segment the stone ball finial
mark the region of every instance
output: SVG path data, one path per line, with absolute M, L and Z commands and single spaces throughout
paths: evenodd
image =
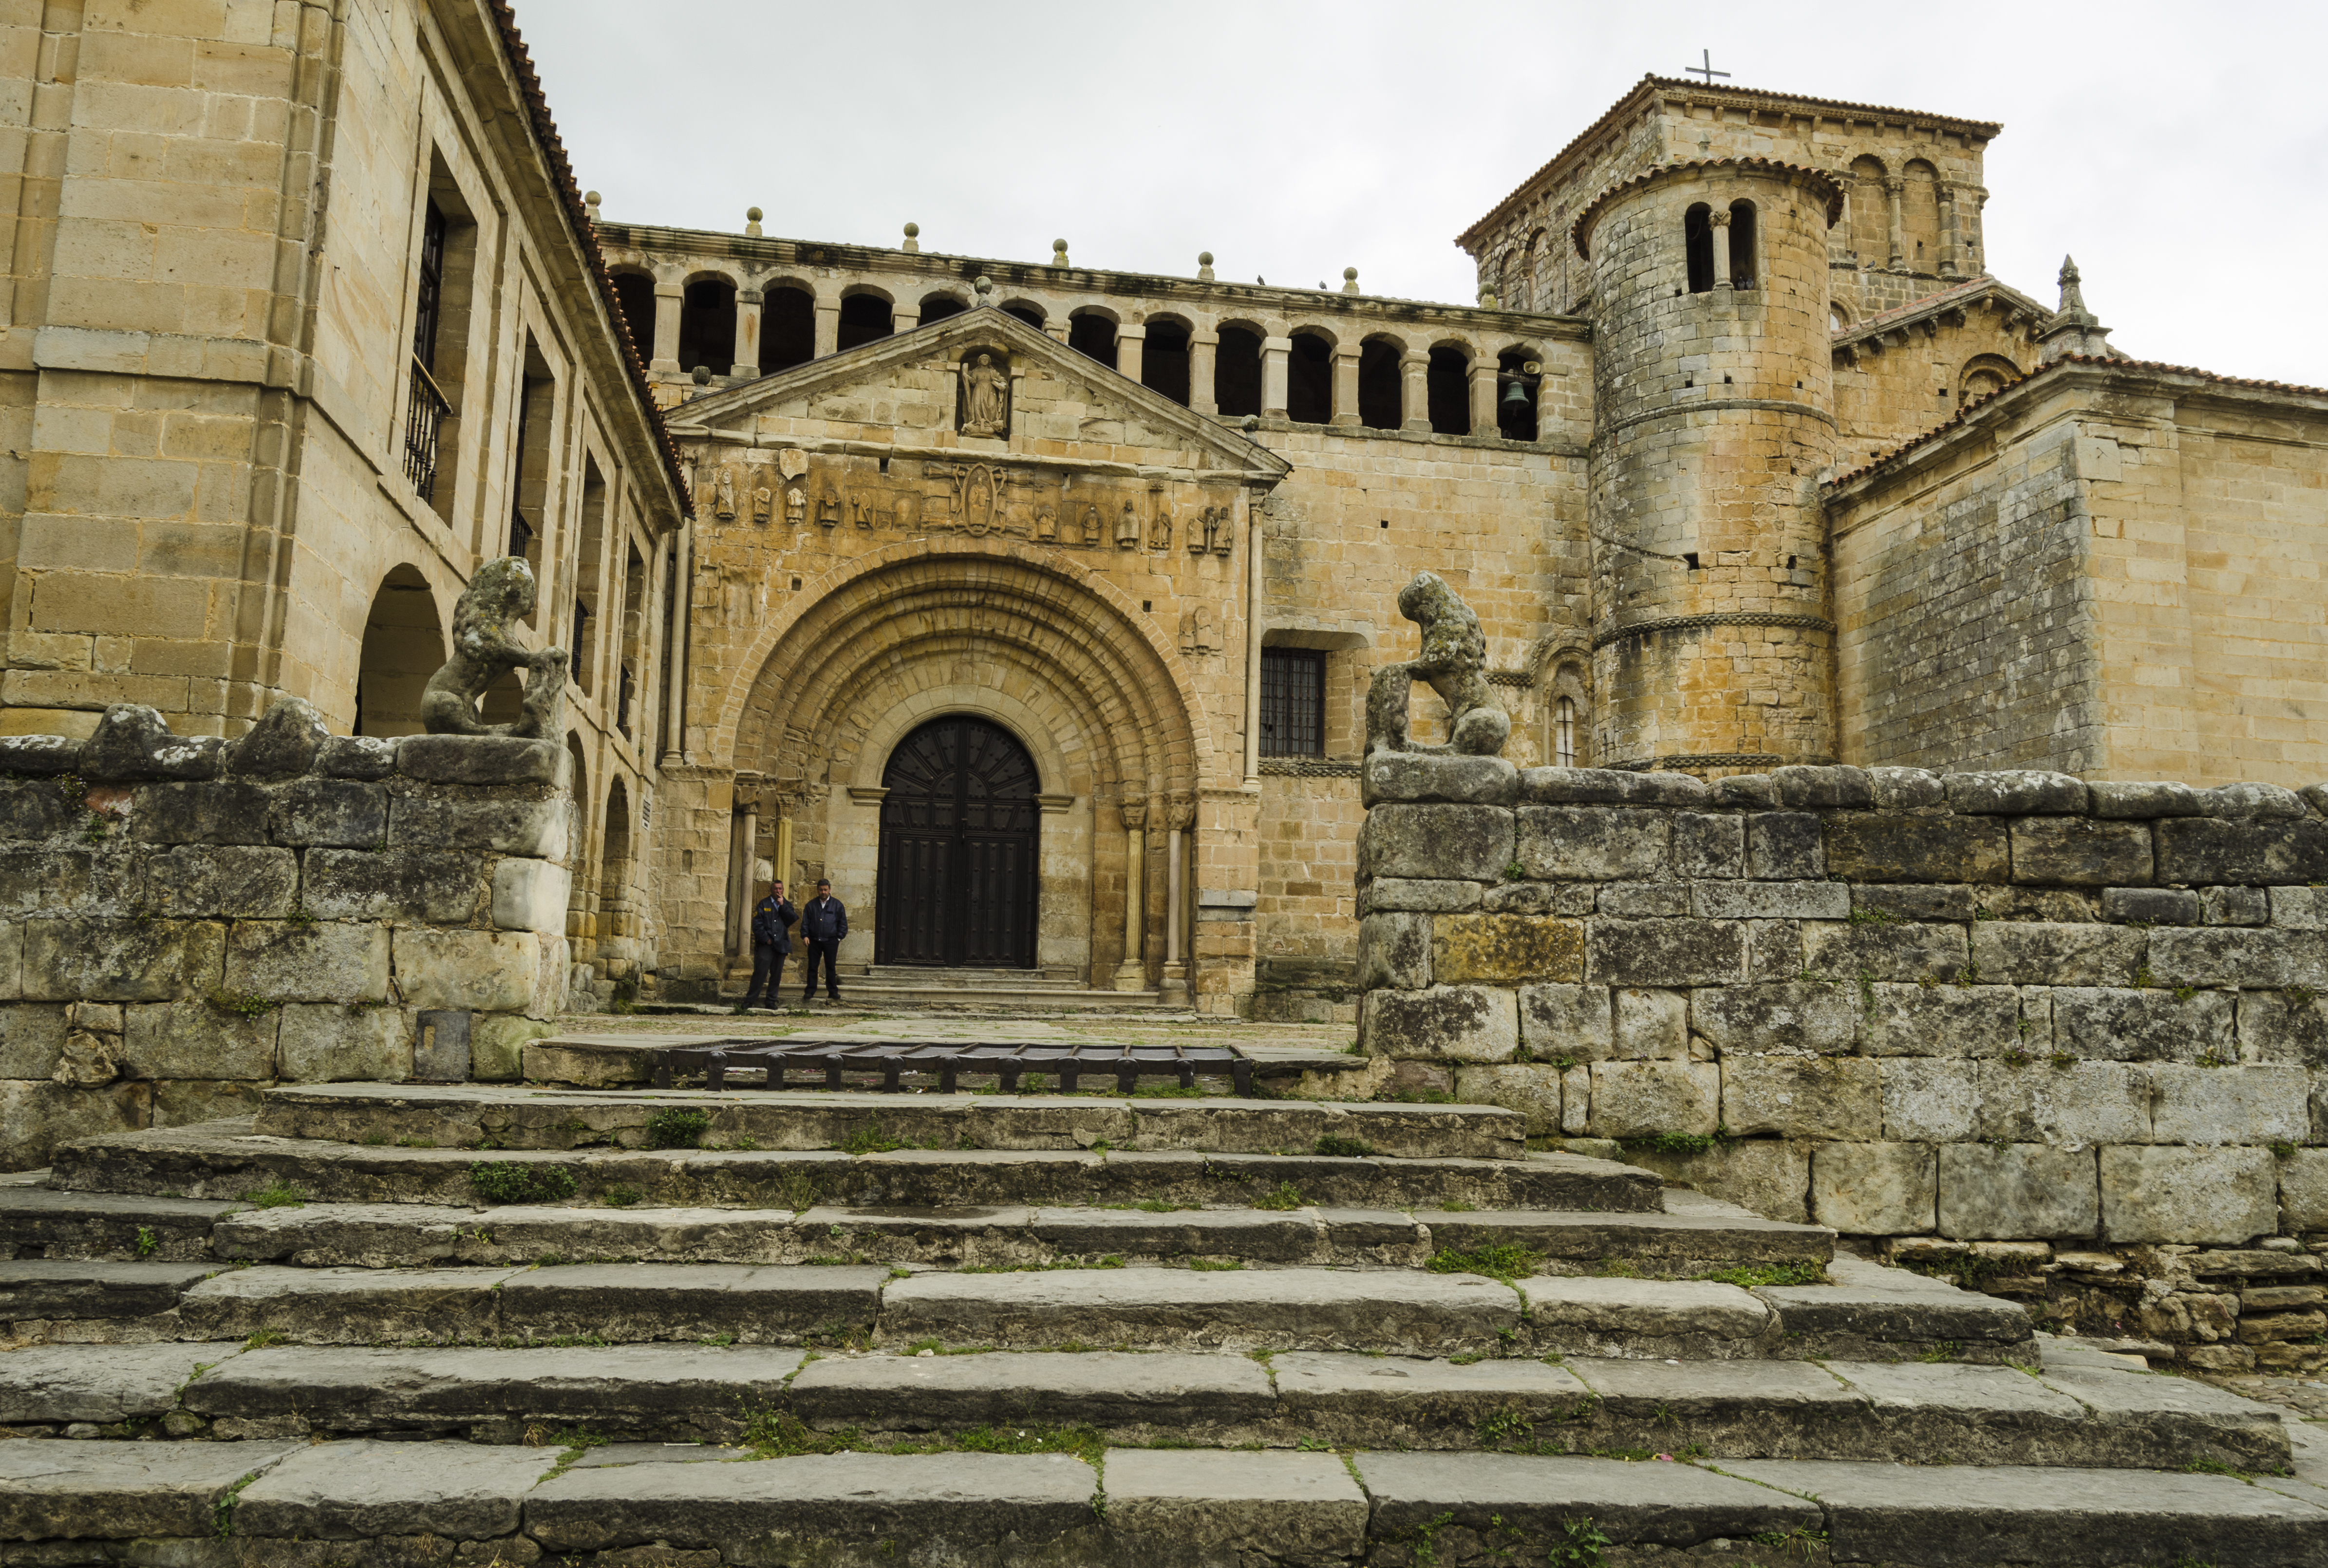
M 981 273 L 973 281 L 974 291 L 981 296 L 990 295 L 992 291 L 994 286 L 991 277 Z
M 587 205 L 594 208 L 600 205 L 602 199 L 599 192 L 594 190 L 584 192 L 584 200 Z
M 1055 267 L 1065 268 L 1070 265 L 1068 258 L 1068 242 L 1064 239 L 1056 239 L 1053 242 L 1053 256 L 1051 264 Z
M 1347 294 L 1356 294 L 1359 292 L 1356 281 L 1358 274 L 1356 267 L 1348 267 L 1344 269 L 1342 291 Z
M 1201 267 L 1210 267 L 1214 265 L 1215 259 L 1213 253 L 1206 251 L 1200 251 L 1197 259 Z
M 708 386 L 711 373 L 709 365 L 698 365 L 693 368 L 691 374 L 693 384 L 699 386 Z
M 904 226 L 903 231 L 905 236 L 909 239 L 917 238 L 920 232 L 918 223 L 909 221 Z
M 748 222 L 761 222 L 764 216 L 762 209 L 757 206 L 749 206 L 746 215 Z

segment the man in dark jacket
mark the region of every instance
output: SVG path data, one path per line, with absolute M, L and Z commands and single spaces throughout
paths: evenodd
M 812 1000 L 815 991 L 820 956 L 822 960 L 829 1000 L 840 1001 L 836 959 L 838 944 L 850 934 L 846 906 L 831 896 L 830 880 L 819 879 L 816 896 L 800 911 L 800 932 L 806 947 L 806 972 L 803 1001 Z
M 784 897 L 784 884 L 780 880 L 770 883 L 768 892 L 754 907 L 750 920 L 755 967 L 746 994 L 744 1006 L 775 1009 L 784 960 L 792 949 L 790 928 L 798 918 L 798 910 Z

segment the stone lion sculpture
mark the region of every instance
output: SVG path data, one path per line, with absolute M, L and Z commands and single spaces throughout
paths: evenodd
M 1436 575 L 1422 571 L 1401 591 L 1396 601 L 1401 614 L 1422 628 L 1421 657 L 1412 662 L 1385 666 L 1376 671 L 1367 698 L 1367 749 L 1483 756 L 1499 755 L 1510 730 L 1510 718 L 1486 678 L 1486 639 L 1476 614 Z M 1427 682 L 1449 706 L 1449 746 L 1417 746 L 1408 738 L 1408 707 L 1412 686 L 1418 678 Z
M 535 609 L 538 587 L 530 567 L 522 558 L 504 556 L 481 567 L 461 596 L 453 615 L 453 656 L 427 681 L 420 706 L 427 733 L 556 740 L 562 733 L 566 651 L 552 647 L 530 652 L 512 639 L 512 627 Z M 505 670 L 527 671 L 520 719 L 511 724 L 486 724 L 480 719 L 476 701 Z

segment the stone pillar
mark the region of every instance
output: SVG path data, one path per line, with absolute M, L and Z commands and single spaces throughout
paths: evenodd
M 1967 272 L 1976 275 L 1985 272 L 1985 204 L 1990 192 L 1984 187 L 1968 187 L 1965 193 L 1971 202 L 1971 210 L 1968 236 L 1965 240 L 1964 268 Z
M 1428 379 L 1430 356 L 1427 351 L 1409 349 L 1402 356 L 1403 376 L 1403 416 L 1401 428 L 1409 431 L 1428 432 L 1431 428 Z
M 685 522 L 678 531 L 673 568 L 676 579 L 671 597 L 680 622 L 667 635 L 672 653 L 672 667 L 666 675 L 669 719 L 666 728 L 666 749 L 660 762 L 664 768 L 681 765 L 686 753 L 684 722 L 687 681 L 688 628 L 691 619 L 692 522 Z
M 792 879 L 794 836 L 794 815 L 799 797 L 796 792 L 785 791 L 776 795 L 775 803 L 780 813 L 775 825 L 775 839 L 772 859 L 776 878 L 789 884 Z
M 1246 617 L 1248 638 L 1245 704 L 1244 784 L 1248 789 L 1259 790 L 1259 737 L 1263 653 L 1263 597 L 1264 584 L 1263 567 L 1263 512 L 1250 502 L 1250 493 L 1240 490 L 1238 504 L 1249 522 L 1247 558 Z
M 1356 344 L 1337 347 L 1334 354 L 1331 388 L 1332 404 L 1329 423 L 1339 426 L 1356 426 L 1361 422 L 1358 405 L 1359 349 Z
M 749 848 L 743 842 L 744 819 L 742 813 L 731 804 L 729 825 L 729 863 L 727 885 L 726 955 L 730 961 L 746 954 L 744 941 L 748 923 L 749 898 L 746 887 L 749 870 Z
M 1281 419 L 1285 418 L 1288 395 L 1288 374 L 1291 337 L 1269 336 L 1263 338 L 1262 352 L 1262 417 Z
M 1190 1000 L 1184 937 L 1186 920 L 1186 836 L 1195 822 L 1195 803 L 1192 797 L 1176 795 L 1168 805 L 1167 916 L 1166 951 L 1160 987 L 1160 1000 L 1169 1006 L 1187 1006 Z
M 908 305 L 893 305 L 892 317 L 892 335 L 905 333 L 919 325 L 920 315 L 918 304 Z
M 1113 989 L 1120 992 L 1145 991 L 1144 938 L 1145 857 L 1144 824 L 1147 812 L 1145 803 L 1124 802 L 1118 807 L 1126 832 L 1126 873 L 1124 957 L 1116 972 Z
M 1495 358 L 1482 354 L 1475 356 L 1470 364 L 1469 382 L 1471 435 L 1493 437 L 1498 433 L 1496 405 L 1497 364 Z
M 1190 339 L 1190 361 L 1189 369 L 1190 407 L 1193 411 L 1210 416 L 1217 415 L 1216 363 L 1218 337 L 1216 333 L 1192 333 Z
M 756 289 L 739 289 L 737 294 L 737 320 L 733 363 L 730 373 L 735 378 L 752 379 L 758 375 L 758 347 L 764 297 L 763 291 Z
M 1887 266 L 1895 268 L 1903 266 L 1905 255 L 1903 211 L 1904 177 L 1892 176 L 1885 181 L 1888 201 L 1889 224 L 1889 251 Z
M 657 283 L 654 289 L 653 358 L 649 368 L 652 372 L 677 375 L 681 368 L 678 361 L 681 317 L 683 292 L 680 285 Z
M 1139 325 L 1119 325 L 1116 329 L 1117 371 L 1135 382 L 1141 381 L 1143 361 L 1145 328 Z
M 818 297 L 814 303 L 814 327 L 813 357 L 822 358 L 837 352 L 838 329 L 840 312 L 840 301 L 836 297 Z
M 1937 192 L 1940 233 L 1937 272 L 1944 278 L 1955 278 L 1961 273 L 1957 211 L 1957 188 L 1952 183 L 1943 182 L 1938 184 Z
M 1730 245 L 1728 230 L 1732 215 L 1726 207 L 1715 205 L 1709 208 L 1708 220 L 1713 289 L 1729 290 L 1732 286 L 1730 271 Z

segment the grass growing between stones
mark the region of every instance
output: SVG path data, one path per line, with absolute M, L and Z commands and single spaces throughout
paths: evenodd
M 1368 1157 L 1375 1153 L 1373 1146 L 1363 1140 L 1327 1134 L 1319 1136 L 1315 1142 L 1314 1152 L 1319 1156 L 1358 1158 Z
M 850 1452 L 902 1455 L 959 1452 L 1016 1454 L 1067 1453 L 1097 1466 L 1107 1445 L 1105 1438 L 1090 1426 L 977 1427 L 957 1433 L 878 1443 L 867 1443 L 860 1427 L 828 1432 L 812 1430 L 790 1412 L 747 1405 L 738 1445 L 752 1450 L 755 1460 Z
M 711 1124 L 708 1113 L 697 1109 L 674 1107 L 658 1111 L 649 1119 L 645 1128 L 646 1147 L 652 1149 L 697 1148 Z
M 242 1201 L 259 1208 L 272 1208 L 286 1207 L 303 1207 L 307 1200 L 305 1191 L 279 1179 L 267 1187 L 252 1190 L 242 1195 Z
M 1281 1182 L 1275 1191 L 1254 1199 L 1252 1207 L 1258 1209 L 1279 1211 L 1290 1211 L 1303 1207 L 1307 1200 L 1291 1182 Z
M 967 1266 L 953 1272 L 966 1274 L 985 1274 L 1026 1272 L 1055 1272 L 1122 1269 L 1125 1266 L 1122 1258 L 1116 1254 L 1108 1254 L 1096 1258 L 1078 1256 L 1055 1259 L 1037 1263 Z
M 1427 1271 L 1438 1273 L 1473 1273 L 1507 1282 L 1535 1274 L 1544 1262 L 1544 1255 L 1517 1244 L 1505 1244 L 1467 1251 L 1441 1248 L 1426 1265 Z
M 559 1164 L 504 1162 L 479 1162 L 470 1166 L 467 1176 L 472 1190 L 490 1204 L 524 1204 L 568 1197 L 575 1194 L 579 1185 L 571 1169 Z
M 1692 1277 L 1699 1281 L 1726 1283 L 1748 1289 L 1772 1286 L 1812 1285 L 1825 1283 L 1826 1277 L 1826 1264 L 1816 1261 L 1805 1261 L 1794 1263 L 1744 1265 L 1705 1272 Z

